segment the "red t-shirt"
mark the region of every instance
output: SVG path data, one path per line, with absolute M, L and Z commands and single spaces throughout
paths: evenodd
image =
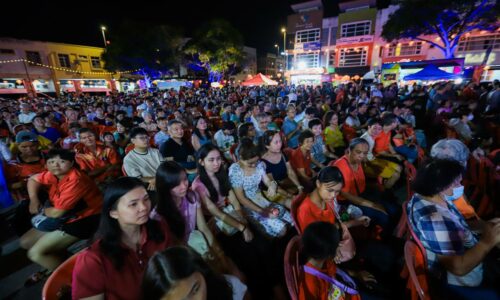
M 22 162 L 19 157 L 18 160 L 13 162 L 9 162 L 6 166 L 6 170 L 5 174 L 8 182 L 12 184 L 20 181 L 27 180 L 31 176 L 43 172 L 46 168 L 45 159 L 41 158 L 35 162 Z
M 35 180 L 46 187 L 48 190 L 50 202 L 55 209 L 65 210 L 69 210 L 73 208 L 82 200 L 86 202 L 86 208 L 76 213 L 76 218 L 70 220 L 68 223 L 96 214 L 100 214 L 103 200 L 102 195 L 94 181 L 86 175 L 78 170 L 74 168 L 71 171 L 59 181 L 53 174 L 48 171 L 45 171 L 36 175 Z
M 343 176 L 344 180 L 344 185 L 342 189 L 342 193 L 343 192 L 349 193 L 353 195 L 359 196 L 359 194 L 364 192 L 366 188 L 366 184 L 364 172 L 361 164 L 359 164 L 357 170 L 352 170 L 348 162 L 348 158 L 344 154 L 344 156 L 337 160 L 329 164 L 339 168 Z M 339 196 L 339 200 L 345 200 L 340 194 Z
M 381 133 L 374 139 L 375 143 L 373 151 L 374 154 L 378 154 L 382 152 L 388 152 L 389 150 L 391 136 L 391 132 L 387 132 L 381 131 Z
M 155 252 L 163 250 L 172 245 L 171 235 L 167 225 L 164 221 L 159 221 L 161 229 L 164 233 L 165 237 L 164 241 L 158 242 L 148 239 L 146 228 L 142 225 L 141 232 L 141 243 L 139 251 L 135 251 L 129 248 L 127 250 L 122 268 L 118 270 L 114 267 L 109 257 L 100 251 L 99 241 L 94 242 L 91 246 L 80 254 L 77 258 L 73 272 L 72 285 L 72 299 L 79 299 L 104 294 L 104 298 L 108 300 L 119 299 L 129 300 L 141 299 L 141 284 L 143 275 L 149 259 Z
M 332 291 L 332 285 L 325 280 L 321 279 L 314 275 L 304 272 L 304 276 L 302 281 L 299 286 L 299 300 L 319 300 L 342 299 L 346 298 L 329 298 Z M 326 261 L 324 268 L 319 269 L 309 263 L 306 264 L 307 266 L 315 269 L 321 272 L 326 275 L 333 277 L 336 273 L 336 268 L 335 264 L 331 261 Z
M 88 172 L 111 165 L 120 164 L 121 160 L 117 152 L 112 148 L 97 144 L 96 151 L 96 155 L 87 148 L 83 146 L 81 147 L 75 147 L 77 153 L 75 158 L 81 169 L 82 170 Z M 97 183 L 102 182 L 110 177 L 117 177 L 119 174 L 119 170 L 115 170 L 113 171 L 108 171 L 94 178 Z
M 312 172 L 311 165 L 312 161 L 311 158 L 311 154 L 309 150 L 305 155 L 304 155 L 299 146 L 299 148 L 293 150 L 291 154 L 290 162 L 292 167 L 296 170 L 300 169 L 301 168 L 305 169 L 305 172 L 307 176 L 312 176 Z
M 311 201 L 310 196 L 307 196 L 300 205 L 297 210 L 297 220 L 300 230 L 303 232 L 308 225 L 312 223 L 321 221 L 328 222 L 334 224 L 335 222 L 335 215 L 330 206 L 328 205 L 325 206 L 325 209 L 322 209 L 315 204 Z

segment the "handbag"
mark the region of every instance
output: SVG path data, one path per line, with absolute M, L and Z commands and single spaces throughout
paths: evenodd
M 215 218 L 215 224 L 218 229 L 225 234 L 229 236 L 231 236 L 237 233 L 238 229 L 226 223 L 220 219 L 219 218 Z M 245 221 L 243 217 L 234 209 L 233 205 L 228 203 L 227 205 L 222 208 L 222 211 L 230 216 L 239 222 L 244 223 Z
M 345 272 L 338 268 L 337 269 L 336 275 L 340 277 L 343 282 L 342 282 L 319 271 L 313 268 L 308 266 L 304 266 L 304 271 L 309 274 L 315 276 L 328 282 L 340 290 L 350 295 L 359 295 L 359 293 L 356 289 L 356 285 L 352 278 Z
M 341 240 L 338 246 L 336 251 L 336 255 L 334 259 L 336 263 L 340 263 L 345 262 L 351 260 L 355 256 L 356 252 L 356 248 L 355 243 L 346 225 L 340 221 L 340 217 L 334 208 L 329 204 L 330 209 L 333 211 L 336 216 L 336 219 L 340 226 L 339 226 L 342 231 L 342 235 Z

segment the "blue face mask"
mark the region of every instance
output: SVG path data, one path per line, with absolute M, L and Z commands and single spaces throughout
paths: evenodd
M 446 201 L 447 201 L 451 202 L 456 200 L 461 197 L 464 193 L 464 187 L 465 186 L 461 185 L 460 186 L 453 188 L 453 194 L 451 195 L 444 195 Z

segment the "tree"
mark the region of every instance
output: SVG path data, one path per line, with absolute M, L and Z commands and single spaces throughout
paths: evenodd
M 382 37 L 390 42 L 396 39 L 410 39 L 428 42 L 441 50 L 444 54 L 445 58 L 453 58 L 455 50 L 462 36 L 467 33 L 476 30 L 481 30 L 492 31 L 498 29 L 498 20 L 499 6 L 496 0 L 481 0 L 477 1 L 471 0 L 401 0 L 399 9 L 389 16 L 389 19 L 383 27 Z M 437 35 L 438 41 L 432 40 L 425 37 L 427 35 Z
M 109 36 L 110 43 L 103 54 L 103 59 L 108 70 L 119 71 L 140 69 L 139 73 L 145 77 L 146 83 L 150 88 L 150 78 L 160 78 L 166 75 L 170 75 L 174 74 L 181 60 L 182 54 L 182 36 L 179 30 L 165 25 L 155 26 L 150 26 L 143 23 L 125 22 L 115 30 L 110 31 Z
M 218 81 L 234 73 L 235 68 L 243 60 L 243 40 L 241 34 L 228 22 L 224 20 L 215 19 L 202 26 L 195 34 L 193 38 L 184 46 L 184 51 L 192 65 L 205 69 L 209 77 L 209 81 Z

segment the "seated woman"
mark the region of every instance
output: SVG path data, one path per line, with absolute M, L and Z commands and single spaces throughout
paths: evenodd
M 464 188 L 460 183 L 462 178 L 463 168 L 458 161 L 435 159 L 418 170 L 413 188 L 416 192 L 407 205 L 408 220 L 410 225 L 426 250 L 426 254 L 431 278 L 439 278 L 435 280 L 430 280 L 431 283 L 444 282 L 447 298 L 466 299 L 499 299 L 498 285 L 499 279 L 498 257 L 487 256 L 493 248 L 500 245 L 500 219 L 494 219 L 485 225 L 480 238 L 472 231 L 463 216 L 452 202 L 463 195 Z M 487 273 L 482 270 L 493 270 Z
M 323 123 L 325 127 L 324 132 L 325 139 L 325 143 L 329 150 L 338 156 L 342 156 L 344 153 L 346 147 L 343 134 L 340 129 L 339 122 L 339 118 L 338 114 L 334 111 L 328 111 L 325 115 L 323 119 Z
M 297 213 L 297 222 L 302 233 L 309 224 L 318 221 L 322 221 L 334 223 L 342 211 L 348 215 L 344 217 L 345 224 L 348 228 L 360 225 L 368 226 L 371 219 L 359 213 L 359 209 L 351 206 L 351 208 L 341 208 L 337 201 L 337 197 L 342 189 L 344 181 L 342 174 L 337 167 L 327 166 L 320 171 L 317 178 L 314 191 L 306 196 L 298 208 Z
M 247 288 L 238 278 L 231 275 L 224 274 L 224 275 L 219 274 L 209 267 L 203 259 L 194 251 L 188 247 L 176 246 L 154 255 L 150 260 L 147 266 L 142 283 L 142 299 L 157 300 L 197 299 L 216 300 L 241 300 L 245 298 Z
M 153 219 L 162 219 L 166 221 L 171 229 L 174 236 L 182 243 L 186 243 L 192 247 L 207 260 L 213 260 L 212 254 L 220 255 L 224 258 L 222 252 L 218 246 L 214 237 L 207 225 L 202 209 L 201 203 L 198 194 L 189 188 L 189 184 L 185 169 L 174 161 L 166 161 L 161 164 L 157 170 L 156 177 L 157 204 L 152 213 Z
M 366 186 L 365 176 L 362 165 L 369 151 L 369 145 L 367 141 L 361 138 L 354 138 L 351 142 L 347 151 L 347 154 L 334 162 L 333 165 L 339 168 L 342 173 L 344 180 L 344 185 L 340 193 L 339 198 L 341 203 L 346 202 L 358 206 L 366 216 L 370 217 L 372 224 L 379 225 L 384 229 L 383 233 L 388 237 L 392 232 L 392 230 L 401 215 L 397 204 L 392 202 L 375 190 L 368 190 Z
M 208 129 L 208 123 L 205 118 L 201 117 L 195 119 L 193 132 L 191 136 L 191 143 L 193 147 L 194 150 L 196 151 L 202 146 L 207 143 L 213 143 L 212 138 L 213 138 L 209 130 Z
M 62 263 L 65 258 L 63 252 L 72 244 L 81 239 L 89 238 L 94 232 L 97 227 L 102 204 L 102 196 L 95 183 L 87 176 L 76 168 L 75 157 L 74 153 L 67 150 L 54 150 L 49 151 L 46 157 L 46 163 L 47 171 L 31 176 L 28 181 L 27 187 L 30 199 L 29 212 L 34 216 L 32 222 L 34 227 L 25 233 L 20 240 L 21 247 L 28 250 L 28 257 L 34 262 L 39 264 L 50 272 Z M 30 280 L 30 283 L 42 279 L 47 272 L 36 273 Z M 48 194 L 48 199 L 43 197 Z
M 352 279 L 345 273 L 336 267 L 334 260 L 341 238 L 340 228 L 335 224 L 328 222 L 313 222 L 305 230 L 301 240 L 302 244 L 302 248 L 301 255 L 305 261 L 304 270 L 304 276 L 299 284 L 298 300 L 318 300 L 341 299 L 360 299 L 360 295 Z M 376 282 L 375 278 L 370 275 L 366 275 L 367 281 Z M 342 277 L 336 276 L 338 272 Z
M 282 237 L 286 234 L 288 227 L 293 223 L 289 212 L 282 206 L 278 204 L 272 203 L 263 196 L 259 186 L 262 183 L 268 187 L 268 196 L 274 196 L 277 189 L 277 183 L 270 180 L 266 173 L 264 163 L 259 162 L 259 150 L 250 139 L 246 139 L 241 140 L 239 152 L 240 159 L 237 163 L 233 163 L 229 169 L 229 176 L 232 187 L 240 203 L 244 206 L 244 210 L 250 220 L 256 228 L 269 237 Z
M 128 177 L 122 177 L 109 184 L 105 192 L 103 208 L 99 228 L 90 247 L 79 254 L 73 271 L 72 294 L 72 299 L 140 299 L 140 283 L 149 258 L 157 251 L 162 251 L 172 244 L 172 239 L 167 224 L 163 221 L 156 221 L 149 218 L 151 207 L 151 201 L 142 181 L 136 178 Z
M 262 156 L 262 160 L 266 166 L 266 172 L 270 179 L 276 181 L 278 184 L 278 190 L 277 190 L 280 202 L 290 208 L 291 197 L 295 194 L 302 192 L 304 188 L 300 183 L 295 172 L 282 151 L 282 145 L 283 145 L 280 133 L 276 131 L 267 130 L 260 138 L 260 149 L 266 152 Z
M 369 150 L 367 156 L 367 161 L 364 170 L 367 177 L 374 178 L 380 177 L 384 180 L 384 184 L 385 188 L 390 189 L 400 178 L 402 169 L 401 166 L 394 162 L 387 160 L 373 154 L 373 149 L 375 145 L 375 140 L 382 131 L 381 121 L 377 118 L 373 118 L 368 121 L 368 130 L 360 137 L 368 142 L 369 146 Z
M 282 256 L 274 260 L 271 254 L 274 246 L 261 234 L 252 229 L 231 187 L 227 170 L 222 163 L 223 159 L 220 150 L 212 144 L 206 144 L 200 148 L 197 154 L 198 172 L 199 176 L 194 180 L 192 187 L 200 196 L 203 206 L 215 220 L 218 240 L 226 253 L 246 276 L 250 291 L 255 299 L 262 299 L 270 295 L 274 286 L 278 285 L 282 270 L 276 262 L 282 260 Z

